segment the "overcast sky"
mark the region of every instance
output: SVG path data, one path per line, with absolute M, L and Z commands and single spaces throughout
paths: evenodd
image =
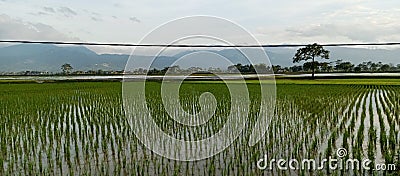
M 121 1 L 103 0 L 90 1 L 74 0 L 63 1 L 57 0 L 0 0 L 0 39 L 42 40 L 65 41 L 108 42 L 137 43 L 147 33 L 161 24 L 174 19 L 192 15 L 210 15 L 225 18 L 241 25 L 255 35 L 260 42 L 267 44 L 302 43 L 367 42 L 400 42 L 400 0 L 306 0 L 302 1 L 296 0 L 290 1 L 286 0 L 256 1 L 234 1 L 230 0 L 222 1 L 209 0 L 183 1 L 174 0 L 162 1 L 143 0 L 139 1 L 125 0 Z M 107 49 L 97 48 L 98 52 L 107 51 Z

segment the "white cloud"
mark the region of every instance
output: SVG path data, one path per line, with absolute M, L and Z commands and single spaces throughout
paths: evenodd
M 77 12 L 76 12 L 70 8 L 68 7 L 60 7 L 57 9 L 57 13 L 58 12 L 62 14 L 67 17 L 69 17 L 76 16 L 77 14 Z
M 43 7 L 43 10 L 46 12 L 50 13 L 54 13 L 57 12 L 53 9 L 55 8 L 50 7 Z
M 44 41 L 42 40 L 59 41 L 67 41 L 78 40 L 77 38 L 73 38 L 66 35 L 58 31 L 52 27 L 48 25 L 41 23 L 35 23 L 27 22 L 17 19 L 15 19 L 3 14 L 4 15 L 0 15 L 0 39 L 21 40 L 37 40 Z
M 93 17 L 95 16 L 91 17 L 92 20 L 97 22 L 102 21 L 102 19 L 97 17 Z
M 298 43 L 321 41 L 321 43 L 336 42 L 390 42 L 397 41 L 400 37 L 400 23 L 397 22 L 400 17 L 400 9 L 389 9 L 385 10 L 379 9 L 369 8 L 365 6 L 356 5 L 333 11 L 329 13 L 325 13 L 321 16 L 317 16 L 311 20 L 296 25 L 271 28 L 260 27 L 256 31 L 259 36 L 269 37 L 269 42 L 281 42 L 286 43 L 291 42 Z
M 139 23 L 142 21 L 140 20 L 136 17 L 130 17 L 129 20 L 135 23 Z
M 291 1 L 287 0 L 279 1 L 266 0 L 244 1 L 199 1 L 180 1 L 176 0 L 168 1 L 132 1 L 128 0 L 112 1 L 99 0 L 94 3 L 90 1 L 52 1 L 44 5 L 40 5 L 35 1 L 28 0 L 22 1 L 8 1 L 0 0 L 0 12 L 25 21 L 20 23 L 31 25 L 42 23 L 54 27 L 62 33 L 76 36 L 85 41 L 93 42 L 138 43 L 141 38 L 155 27 L 168 21 L 185 16 L 196 15 L 212 15 L 222 17 L 236 22 L 255 34 L 259 41 L 266 44 L 297 43 L 309 43 L 313 42 L 324 43 L 359 42 L 375 42 L 396 41 L 400 40 L 400 24 L 397 19 L 400 19 L 400 1 L 396 0 L 323 0 Z M 13 36 L 25 35 L 34 36 L 34 34 L 20 32 Z M 1 30 L 8 27 L 0 26 Z M 14 33 L 10 28 L 8 33 Z
M 78 13 L 74 10 L 71 9 L 71 8 L 64 6 L 63 6 L 56 8 L 46 6 L 42 8 L 43 12 L 41 11 L 37 12 L 38 14 L 42 13 L 43 14 L 57 14 L 57 13 L 62 16 L 67 17 L 72 17 L 78 15 Z

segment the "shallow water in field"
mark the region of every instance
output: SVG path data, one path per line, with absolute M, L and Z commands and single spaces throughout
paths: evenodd
M 257 92 L 253 95 L 255 107 L 251 112 L 244 131 L 232 145 L 222 152 L 211 158 L 194 162 L 179 162 L 163 158 L 150 151 L 136 138 L 131 125 L 123 112 L 120 83 L 61 83 L 59 84 L 29 84 L 29 88 L 22 85 L 0 85 L 2 93 L 0 104 L 0 145 L 3 159 L 0 175 L 14 174 L 33 175 L 40 173 L 57 174 L 80 174 L 96 175 L 103 173 L 110 175 L 170 175 L 174 174 L 187 175 L 227 175 L 300 174 L 300 171 L 283 171 L 276 168 L 270 171 L 257 170 L 257 161 L 267 154 L 269 159 L 292 158 L 300 159 L 315 158 L 320 159 L 328 155 L 336 157 L 336 148 L 346 148 L 350 158 L 359 152 L 363 157 L 369 157 L 368 148 L 372 149 L 375 163 L 381 163 L 394 158 L 387 158 L 389 151 L 399 151 L 399 125 L 400 87 L 396 86 L 332 85 L 278 85 L 277 106 L 264 138 L 253 147 L 249 147 L 248 139 L 257 118 L 255 114 Z M 217 132 L 225 122 L 223 118 L 219 119 L 211 118 L 210 122 L 198 128 L 187 128 L 173 121 L 158 103 L 157 94 L 151 94 L 149 105 L 153 107 L 155 121 L 168 133 L 177 138 L 190 139 L 207 137 Z M 190 83 L 187 88 L 198 96 L 198 91 L 213 89 L 222 108 L 217 110 L 220 114 L 230 113 L 227 100 L 218 98 L 225 96 L 220 91 L 225 89 L 212 84 L 203 85 Z M 369 129 L 375 129 L 376 140 L 370 138 Z M 198 106 L 192 102 L 184 105 L 195 110 Z M 326 169 L 312 173 L 327 174 Z M 254 93 L 256 88 L 253 84 L 250 88 Z

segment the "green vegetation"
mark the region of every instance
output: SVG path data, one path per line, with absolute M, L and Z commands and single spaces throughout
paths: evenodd
M 400 79 L 370 79 L 367 78 L 363 79 L 320 79 L 310 80 L 298 79 L 300 80 L 292 79 L 277 79 L 276 82 L 278 84 L 336 84 L 355 85 L 400 85 Z
M 251 148 L 248 144 L 251 129 L 258 117 L 256 112 L 259 108 L 259 85 L 257 81 L 249 80 L 248 85 L 252 106 L 246 130 L 229 148 L 212 158 L 194 162 L 181 162 L 165 159 L 148 150 L 138 141 L 122 111 L 121 82 L 92 82 L 0 84 L 0 175 L 41 175 L 54 174 L 101 175 L 101 173 L 110 175 L 260 175 L 264 172 L 271 174 L 308 174 L 308 170 L 282 171 L 276 170 L 270 171 L 257 169 L 256 162 L 267 154 L 269 158 L 294 158 L 298 159 L 309 158 L 320 158 L 329 155 L 335 156 L 336 149 L 342 147 L 347 149 L 350 156 L 354 158 L 373 157 L 375 163 L 399 162 L 395 155 L 399 151 L 400 141 L 399 131 L 400 119 L 400 81 L 396 79 L 310 80 L 295 80 L 277 79 L 277 100 L 276 115 L 273 119 L 263 140 Z M 197 100 L 201 93 L 207 91 L 212 92 L 218 101 L 216 115 L 207 124 L 196 127 L 186 127 L 176 122 L 166 114 L 162 106 L 159 89 L 161 84 L 157 82 L 148 82 L 146 89 L 146 96 L 155 121 L 164 131 L 177 138 L 188 139 L 201 139 L 216 133 L 224 123 L 230 110 L 229 95 L 226 85 L 216 81 L 204 81 L 200 82 L 185 82 L 181 87 L 181 91 L 183 108 L 189 111 L 198 108 Z M 327 172 L 339 175 L 344 171 L 325 170 L 313 171 L 313 174 L 322 175 Z M 362 174 L 367 171 L 354 171 Z
M 70 74 L 72 72 L 73 68 L 71 65 L 72 64 L 66 63 L 62 65 L 61 68 L 62 72 L 65 74 Z
M 308 45 L 305 47 L 298 49 L 294 57 L 293 58 L 293 63 L 297 63 L 303 61 L 311 60 L 311 62 L 312 78 L 314 78 L 315 71 L 316 65 L 317 67 L 315 59 L 319 57 L 322 59 L 329 59 L 329 51 L 324 49 L 323 46 L 319 45 L 316 43 L 315 43 L 311 45 Z
M 370 79 L 366 78 L 362 79 L 316 79 L 312 80 L 308 79 L 289 79 L 279 78 L 274 81 L 268 80 L 263 80 L 260 82 L 264 83 L 289 84 L 295 84 L 322 85 L 326 84 L 353 85 L 400 85 L 400 79 Z M 205 83 L 209 84 L 214 83 L 223 83 L 223 81 L 216 80 L 218 81 L 186 81 L 189 83 Z M 256 80 L 246 80 L 247 83 L 252 84 L 258 84 L 260 81 Z M 228 82 L 240 82 L 233 80 L 231 81 Z

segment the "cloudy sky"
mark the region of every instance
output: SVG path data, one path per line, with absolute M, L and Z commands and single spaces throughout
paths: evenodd
M 369 42 L 400 42 L 400 0 L 317 0 L 291 1 L 287 0 L 233 1 L 196 0 L 180 1 L 176 0 L 160 1 L 147 0 L 143 1 L 121 0 L 123 1 L 103 0 L 90 1 L 74 0 L 65 1 L 53 0 L 43 0 L 39 1 L 25 0 L 0 0 L 0 39 L 41 40 L 64 41 L 104 42 L 121 43 L 137 43 L 147 33 L 161 24 L 174 19 L 192 15 L 210 15 L 225 18 L 241 25 L 252 33 L 263 44 L 302 43 Z M 99 52 L 105 52 L 110 50 L 102 48 L 95 48 Z M 118 47 L 113 49 L 118 53 Z

